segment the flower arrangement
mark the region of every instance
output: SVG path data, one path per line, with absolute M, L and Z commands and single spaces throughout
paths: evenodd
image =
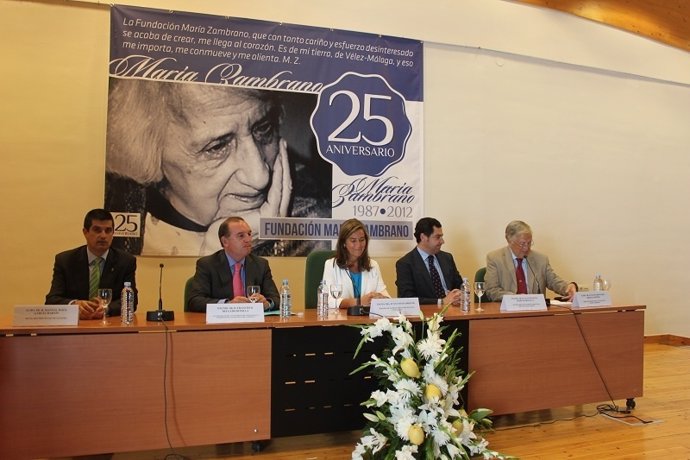
M 445 341 L 441 336 L 444 310 L 427 319 L 421 313 L 423 338 L 417 341 L 411 322 L 403 314 L 392 323 L 388 318 L 381 318 L 372 324 L 360 326 L 362 338 L 355 352 L 356 356 L 365 343 L 388 334 L 390 338 L 391 349 L 385 349 L 381 357 L 372 355 L 370 360 L 352 372 L 356 373 L 370 367 L 373 375 L 379 379 L 380 389 L 372 392 L 370 399 L 361 404 L 372 410 L 364 414 L 368 422 L 363 434 L 352 455 L 352 459 L 389 459 L 402 460 L 425 459 L 467 459 L 478 456 L 501 459 L 511 458 L 488 449 L 488 442 L 474 431 L 475 427 L 490 428 L 492 422 L 488 417 L 492 412 L 487 409 L 477 409 L 467 414 L 459 402 L 461 390 L 472 374 L 464 375 L 458 365 L 460 349 L 454 349 L 453 344 L 459 334 L 455 329 Z

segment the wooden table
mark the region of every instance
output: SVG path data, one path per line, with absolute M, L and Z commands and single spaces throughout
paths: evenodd
M 108 326 L 98 321 L 81 321 L 78 327 L 14 328 L 7 312 L 0 319 L 0 459 L 68 456 L 108 452 L 151 450 L 167 447 L 169 438 L 173 447 L 268 439 L 272 437 L 356 428 L 363 424 L 360 405 L 376 384 L 364 374 L 349 376 L 356 363 L 351 359 L 358 339 L 358 329 L 349 326 L 374 320 L 340 314 L 321 321 L 310 309 L 302 315 L 284 319 L 269 316 L 264 323 L 206 325 L 204 314 L 178 313 L 175 322 L 166 326 L 143 321 L 144 313 L 140 311 L 133 326 L 121 326 L 115 317 Z M 599 401 L 642 396 L 643 305 L 631 305 L 573 312 L 553 306 L 548 312 L 501 313 L 497 304 L 484 304 L 485 312 L 464 313 L 452 307 L 445 316 L 448 323 L 463 330 L 462 341 L 469 370 L 476 372 L 470 381 L 468 408 L 489 407 L 498 414 Z M 433 306 L 423 307 L 426 315 L 438 310 Z
M 475 372 L 469 383 L 469 408 L 485 407 L 492 409 L 495 414 L 512 413 L 620 399 L 631 399 L 643 395 L 643 363 L 644 307 L 639 305 L 570 310 L 563 307 L 550 307 L 548 312 L 505 314 L 499 312 L 499 304 L 487 304 L 484 317 L 469 321 L 468 369 Z

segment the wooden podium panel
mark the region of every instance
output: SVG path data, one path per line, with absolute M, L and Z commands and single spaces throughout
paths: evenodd
M 475 372 L 469 383 L 469 408 L 487 407 L 493 410 L 495 414 L 512 413 L 642 396 L 643 386 L 643 355 L 644 311 L 590 311 L 539 316 L 480 319 L 470 321 L 469 370 Z
M 128 326 L 84 320 L 76 327 L 23 328 L 10 326 L 10 317 L 0 315 L 0 459 L 25 459 L 161 449 L 168 446 L 165 421 L 172 447 L 259 440 L 275 437 L 356 428 L 364 424 L 361 404 L 376 386 L 364 373 L 349 375 L 360 360 L 367 360 L 375 350 L 363 350 L 356 361 L 352 356 L 360 337 L 354 325 L 373 322 L 375 318 L 346 316 L 343 311 L 321 320 L 312 309 L 301 315 L 288 318 L 269 317 L 259 323 L 207 325 L 203 313 L 184 313 L 167 325 L 143 322 Z M 544 312 L 501 313 L 499 304 L 488 303 L 483 312 L 448 309 L 444 326 L 461 329 L 458 345 L 463 347 L 462 364 L 475 373 L 468 383 L 467 408 L 486 407 L 503 414 L 609 400 L 642 396 L 644 306 L 616 306 L 571 312 L 559 306 Z M 439 311 L 435 306 L 423 307 L 427 316 Z
M 271 330 L 256 330 L 78 334 L 0 337 L 0 459 L 19 459 L 158 449 L 168 445 L 165 427 L 166 412 L 169 437 L 173 447 L 265 439 L 270 439 Z

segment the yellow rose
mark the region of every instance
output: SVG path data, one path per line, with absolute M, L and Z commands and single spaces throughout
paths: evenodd
M 418 367 L 414 360 L 410 358 L 406 358 L 401 361 L 400 365 L 402 370 L 404 374 L 408 376 L 408 377 L 417 378 L 421 375 Z
M 412 444 L 416 445 L 420 445 L 424 442 L 425 434 L 422 428 L 418 425 L 411 425 L 408 431 L 408 436 Z
M 442 395 L 441 391 L 436 385 L 432 384 L 427 384 L 426 388 L 425 389 L 425 396 L 427 400 L 430 400 L 435 397 L 435 398 L 440 399 Z

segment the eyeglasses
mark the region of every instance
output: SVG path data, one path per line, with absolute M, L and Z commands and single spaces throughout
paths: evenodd
M 522 248 L 526 248 L 534 246 L 535 242 L 532 240 L 528 241 L 523 241 L 521 242 L 517 241 L 513 241 L 514 244 Z

